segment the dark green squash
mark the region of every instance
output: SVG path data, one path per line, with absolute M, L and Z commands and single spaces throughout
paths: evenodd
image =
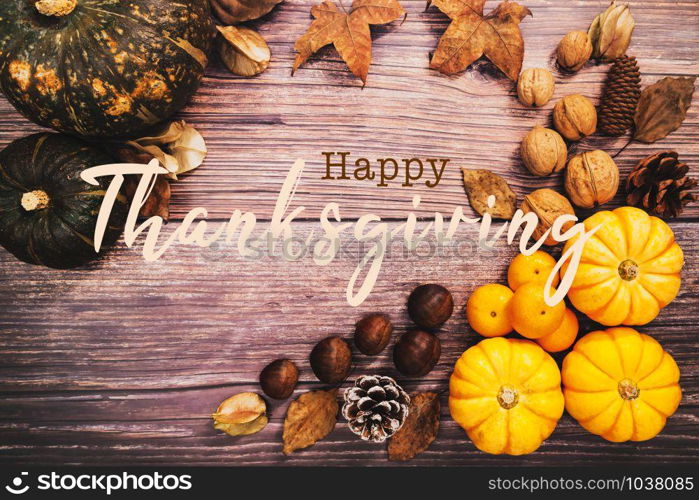
M 96 258 L 93 241 L 98 211 L 111 178 L 100 178 L 100 186 L 90 185 L 81 179 L 80 174 L 85 168 L 112 163 L 112 159 L 100 150 L 73 137 L 57 134 L 39 133 L 14 141 L 0 152 L 0 244 L 22 261 L 57 268 L 70 268 L 78 266 Z M 114 205 L 103 240 L 102 249 L 106 249 L 114 243 L 122 232 L 127 212 L 127 200 L 120 194 Z
M 0 0 L 0 89 L 17 110 L 34 122 L 61 131 L 89 137 L 101 137 L 133 135 L 168 117 L 183 107 L 199 86 L 215 31 L 207 0 Z

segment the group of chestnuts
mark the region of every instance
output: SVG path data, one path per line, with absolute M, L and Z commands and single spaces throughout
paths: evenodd
M 441 353 L 441 344 L 434 332 L 438 329 L 451 317 L 454 307 L 453 297 L 445 287 L 435 284 L 425 284 L 414 289 L 408 298 L 408 314 L 417 327 L 402 334 L 394 346 L 393 359 L 396 368 L 403 376 L 416 377 L 424 376 L 431 371 L 439 360 Z M 352 366 L 352 351 L 347 341 L 337 336 L 330 336 L 317 343 L 311 352 L 309 361 L 313 372 L 320 381 L 329 384 L 339 384 L 347 378 Z M 383 313 L 371 313 L 361 318 L 356 324 L 354 335 L 354 344 L 361 353 L 367 355 L 377 355 L 385 349 L 390 341 L 394 328 L 389 316 Z M 266 395 L 274 399 L 285 399 L 291 396 L 298 382 L 299 372 L 297 365 L 289 359 L 279 359 L 270 363 L 261 371 L 259 379 L 261 388 Z

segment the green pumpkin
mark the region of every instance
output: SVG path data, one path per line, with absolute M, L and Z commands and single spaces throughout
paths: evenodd
M 0 152 L 0 244 L 22 261 L 57 268 L 70 268 L 79 266 L 97 257 L 93 241 L 98 212 L 111 178 L 100 178 L 100 186 L 90 185 L 79 177 L 85 168 L 112 163 L 112 159 L 100 150 L 70 136 L 46 133 L 39 133 L 14 141 Z M 103 239 L 102 250 L 114 243 L 122 232 L 127 212 L 127 200 L 120 194 L 115 202 Z
M 17 110 L 34 122 L 60 131 L 90 137 L 103 137 L 133 135 L 168 117 L 183 107 L 199 86 L 215 31 L 207 0 L 0 0 L 0 89 Z

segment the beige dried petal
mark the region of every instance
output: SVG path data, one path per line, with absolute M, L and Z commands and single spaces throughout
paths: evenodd
M 631 37 L 635 26 L 635 22 L 628 5 L 617 4 L 614 0 L 606 10 L 595 18 L 588 31 L 588 34 L 593 47 L 593 52 L 592 57 L 606 61 L 611 61 L 624 55 L 630 43 Z
M 178 175 L 192 170 L 202 165 L 207 153 L 207 147 L 202 135 L 193 127 L 182 121 L 176 121 L 165 124 L 160 132 L 152 136 L 147 136 L 125 143 L 141 152 L 152 154 L 169 173 L 167 177 L 176 181 Z
M 266 404 L 262 397 L 255 393 L 249 392 L 243 392 L 235 395 L 223 401 L 219 406 L 217 411 L 211 416 L 219 423 L 241 424 L 251 422 L 266 412 Z
M 187 126 L 180 137 L 170 145 L 170 150 L 176 159 L 178 164 L 178 169 L 173 173 L 178 174 L 185 173 L 199 167 L 203 162 L 206 156 L 207 152 L 205 141 L 199 132 L 192 127 Z
M 215 422 L 214 427 L 215 429 L 220 430 L 232 436 L 250 435 L 260 431 L 268 424 L 268 418 L 266 415 L 262 415 L 250 422 L 241 424 L 231 424 Z
M 218 40 L 218 49 L 220 57 L 228 69 L 236 75 L 248 77 L 257 75 L 263 72 L 269 65 L 271 54 L 269 47 L 263 37 L 258 33 L 250 28 L 239 26 L 216 26 L 222 36 Z
M 510 220 L 514 214 L 516 202 L 516 195 L 504 179 L 500 176 L 488 170 L 480 169 L 468 169 L 462 168 L 464 185 L 471 207 L 480 215 L 488 213 L 494 218 Z M 487 202 L 490 196 L 495 196 L 495 203 L 491 208 Z

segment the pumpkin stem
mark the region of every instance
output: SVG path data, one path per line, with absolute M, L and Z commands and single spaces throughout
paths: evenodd
M 632 281 L 637 278 L 639 272 L 639 268 L 637 264 L 633 260 L 627 259 L 619 263 L 618 270 L 619 276 L 626 281 Z
M 49 205 L 49 197 L 45 191 L 41 190 L 34 190 L 34 191 L 23 193 L 21 200 L 21 204 L 24 209 L 29 212 L 36 210 L 41 210 L 47 208 Z
M 625 400 L 633 400 L 637 398 L 640 394 L 640 390 L 634 382 L 627 378 L 621 380 L 618 384 L 618 391 L 621 396 Z
M 518 403 L 519 399 L 519 394 L 515 387 L 506 384 L 501 386 L 499 391 L 497 395 L 497 400 L 501 407 L 508 410 L 515 407 Z
M 38 12 L 42 15 L 60 17 L 68 15 L 74 10 L 77 5 L 77 0 L 39 0 L 35 2 L 35 6 Z

